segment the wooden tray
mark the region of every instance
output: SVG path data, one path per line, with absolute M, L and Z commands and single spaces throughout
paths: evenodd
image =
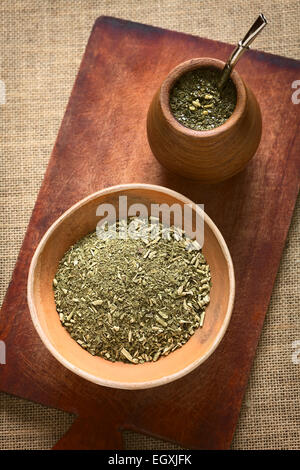
M 95 23 L 18 259 L 2 310 L 0 325 L 0 339 L 5 341 L 7 349 L 7 364 L 0 367 L 0 390 L 73 413 L 79 417 L 55 448 L 122 449 L 121 428 L 131 429 L 176 442 L 188 448 L 226 449 L 230 446 L 252 362 L 266 312 L 297 195 L 299 183 L 299 168 L 300 134 L 297 130 L 300 108 L 291 102 L 292 82 L 300 77 L 300 65 L 297 61 L 249 50 L 238 66 L 242 76 L 255 93 L 260 103 L 263 116 L 263 136 L 258 152 L 244 172 L 223 184 L 206 186 L 167 173 L 154 158 L 147 143 L 145 120 L 151 97 L 169 71 L 180 62 L 195 57 L 206 56 L 226 59 L 232 49 L 230 45 L 113 18 L 101 17 Z M 53 221 L 75 202 L 94 191 L 112 185 L 131 182 L 143 182 L 163 185 L 180 192 L 197 202 L 205 204 L 206 211 L 223 233 L 233 257 L 237 284 L 235 309 L 227 334 L 215 353 L 194 372 L 176 382 L 146 391 L 124 391 L 105 388 L 89 383 L 63 368 L 43 346 L 32 325 L 26 302 L 26 285 L 28 268 L 33 253 L 41 237 Z

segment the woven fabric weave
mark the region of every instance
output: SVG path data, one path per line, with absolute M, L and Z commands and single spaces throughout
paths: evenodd
M 300 59 L 300 2 L 296 0 L 254 0 L 247 2 L 240 0 L 190 0 L 186 3 L 179 0 L 140 1 L 126 0 L 110 1 L 96 0 L 3 0 L 0 4 L 0 78 L 6 87 L 6 105 L 0 105 L 0 150 L 1 154 L 0 185 L 0 297 L 4 296 L 29 219 L 64 112 L 88 37 L 95 19 L 102 14 L 120 17 L 233 43 L 241 37 L 261 10 L 271 23 L 255 42 L 255 47 L 264 51 Z M 299 311 L 300 239 L 300 205 L 298 201 L 287 241 L 242 408 L 239 422 L 232 445 L 233 449 L 298 449 L 300 442 L 300 393 L 299 366 L 292 361 L 292 342 L 300 339 Z M 0 397 L 0 449 L 49 449 L 69 427 L 74 418 L 65 413 L 37 405 L 2 393 Z M 131 432 L 125 432 L 124 439 L 127 449 L 174 449 L 176 446 Z

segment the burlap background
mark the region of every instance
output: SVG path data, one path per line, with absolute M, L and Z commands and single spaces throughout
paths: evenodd
M 1 234 L 0 245 L 0 294 L 3 298 L 50 154 L 93 22 L 101 13 L 116 16 L 234 43 L 238 40 L 261 10 L 270 21 L 268 28 L 256 41 L 255 46 L 266 51 L 299 59 L 300 53 L 299 36 L 300 0 L 254 0 L 247 2 L 240 0 L 147 1 L 47 0 L 4 0 L 0 2 L 1 60 L 0 79 L 6 83 L 6 105 L 0 107 L 1 156 L 0 215 Z M 294 216 L 249 383 L 232 447 L 236 449 L 297 449 L 300 442 L 300 396 L 299 365 L 292 363 L 292 342 L 300 339 L 299 316 L 299 279 L 300 263 L 299 240 L 300 204 L 298 204 Z M 74 420 L 72 416 L 0 393 L 0 449 L 49 449 Z M 126 431 L 124 438 L 128 449 L 169 449 L 177 447 Z

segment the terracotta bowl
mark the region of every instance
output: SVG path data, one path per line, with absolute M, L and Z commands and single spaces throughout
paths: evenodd
M 47 348 L 59 362 L 76 374 L 94 383 L 110 387 L 128 389 L 140 389 L 153 387 L 173 381 L 192 371 L 210 356 L 219 344 L 228 326 L 233 306 L 235 289 L 234 272 L 231 258 L 224 239 L 212 220 L 193 203 L 182 195 L 163 187 L 143 184 L 134 184 L 111 187 L 97 192 L 80 201 L 64 213 L 46 232 L 36 250 L 31 263 L 28 280 L 28 303 L 33 323 L 40 337 Z M 144 203 L 149 208 L 151 203 L 168 204 L 178 203 L 182 206 L 186 203 L 192 204 L 193 211 L 198 211 L 204 219 L 204 241 L 203 252 L 210 266 L 212 278 L 211 301 L 207 310 L 203 328 L 198 330 L 183 347 L 156 362 L 140 364 L 127 364 L 120 362 L 113 363 L 100 357 L 93 356 L 76 343 L 61 324 L 56 309 L 52 284 L 59 262 L 67 249 L 79 239 L 96 228 L 99 217 L 95 215 L 99 203 L 112 203 L 118 210 L 118 199 L 120 195 L 127 195 L 129 205 L 136 203 Z
M 231 75 L 237 91 L 237 103 L 234 111 L 224 124 L 212 130 L 200 131 L 189 129 L 177 121 L 170 110 L 169 101 L 170 91 L 180 76 L 189 71 L 200 68 L 211 68 L 222 69 L 225 64 L 220 60 L 209 58 L 201 58 L 187 61 L 179 65 L 171 71 L 153 98 L 147 117 L 147 133 L 150 146 L 154 155 L 162 165 L 180 175 L 206 183 L 215 183 L 231 177 L 242 170 L 255 153 L 261 138 L 262 127 L 261 112 L 257 101 L 251 90 L 247 87 L 238 73 L 234 70 Z

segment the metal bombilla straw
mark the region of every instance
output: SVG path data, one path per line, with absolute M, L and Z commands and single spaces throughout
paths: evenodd
M 261 13 L 258 17 L 242 40 L 239 41 L 237 46 L 232 53 L 226 63 L 222 71 L 221 77 L 218 86 L 219 90 L 222 91 L 233 69 L 238 61 L 244 53 L 249 47 L 250 45 L 266 25 L 268 23 L 264 15 Z

